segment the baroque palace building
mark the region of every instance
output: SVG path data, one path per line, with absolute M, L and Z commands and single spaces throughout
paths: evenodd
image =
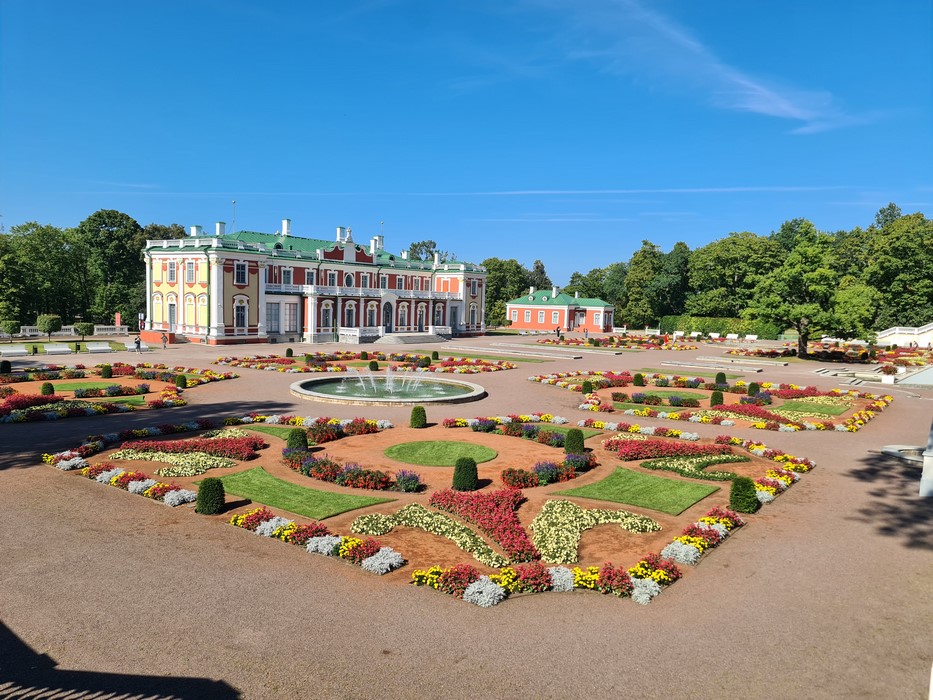
M 408 260 L 407 251 L 396 255 L 385 251 L 381 235 L 372 237 L 367 246 L 354 243 L 350 228 L 338 227 L 333 241 L 293 236 L 290 219 L 283 219 L 281 231 L 274 234 L 246 231 L 226 234 L 224 222 L 217 223 L 214 236 L 203 234 L 200 227 L 192 227 L 189 238 L 147 242 L 145 248 L 147 304 L 143 338 L 156 343 L 164 332 L 174 340 L 219 344 L 262 342 L 369 342 L 399 333 L 421 333 L 447 337 L 483 334 L 486 271 L 482 266 L 461 262 Z

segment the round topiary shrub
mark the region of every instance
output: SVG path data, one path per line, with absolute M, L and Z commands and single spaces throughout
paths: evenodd
M 367 361 L 369 358 L 369 352 L 364 350 L 360 352 L 360 360 L 363 361 Z
M 432 360 L 439 360 L 439 352 L 435 350 L 436 351 L 432 351 L 431 356 Z
M 724 401 L 723 397 L 723 393 L 717 390 L 712 392 L 710 399 L 710 407 L 716 406 L 723 405 Z
M 370 360 L 368 366 L 369 370 L 372 371 L 378 371 L 379 367 L 378 361 L 374 360 Z
M 751 382 L 748 387 L 747 395 L 751 397 L 757 395 L 760 391 L 760 385 L 756 382 Z
M 478 485 L 478 475 L 476 461 L 470 457 L 462 457 L 457 459 L 455 465 L 452 483 L 453 490 L 460 491 L 473 491 L 477 489 Z
M 588 380 L 584 380 L 581 385 L 581 391 L 584 395 L 589 394 L 593 392 L 593 387 L 592 382 Z
M 636 373 L 633 378 L 633 385 L 636 386 L 643 387 L 646 385 L 645 382 L 644 375 L 640 373 Z
M 565 454 L 582 454 L 585 452 L 584 441 L 584 437 L 582 431 L 577 428 L 571 428 L 567 433 L 565 440 L 564 447 Z
M 103 364 L 100 369 L 100 377 L 107 379 L 112 378 L 112 367 L 108 364 Z
M 724 372 L 719 371 L 715 377 L 715 384 L 719 385 L 723 385 L 727 384 L 727 380 Z
M 40 394 L 44 396 L 49 396 L 54 394 L 54 385 L 50 382 L 44 382 L 41 386 L 40 390 Z
M 187 378 L 184 374 L 180 374 L 175 376 L 175 384 L 176 388 L 183 389 L 187 388 Z
M 410 427 L 413 428 L 419 429 L 427 427 L 427 420 L 425 408 L 417 405 L 412 408 L 410 418 Z
M 293 357 L 293 351 L 291 347 L 287 348 L 285 352 L 285 356 L 289 358 Z
M 225 500 L 225 491 L 223 483 L 220 478 L 212 477 L 207 477 L 201 481 L 197 495 L 195 511 L 200 514 L 213 515 L 220 513 L 223 509 Z
M 294 428 L 288 433 L 287 442 L 287 448 L 292 449 L 297 449 L 308 450 L 308 442 L 306 430 L 299 428 Z
M 12 369 L 11 364 L 9 360 L 2 360 L 0 363 L 0 374 L 6 374 L 11 373 Z
M 431 366 L 432 360 L 430 356 L 424 356 L 419 359 L 417 363 L 418 367 L 422 368 L 426 368 Z
M 305 354 L 304 357 L 304 363 L 309 366 L 312 362 L 313 357 L 309 354 Z
M 752 479 L 745 477 L 737 477 L 732 480 L 730 492 L 730 508 L 736 512 L 745 513 L 755 513 L 760 507 L 760 503 L 757 498 L 755 485 Z

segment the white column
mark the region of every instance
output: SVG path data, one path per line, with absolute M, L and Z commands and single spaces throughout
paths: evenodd
M 264 261 L 259 261 L 258 266 L 257 282 L 258 286 L 258 326 L 257 333 L 259 337 L 266 337 L 266 273 L 267 263 Z
M 209 255 L 208 259 L 210 267 L 209 276 L 209 296 L 208 300 L 209 310 L 209 325 L 208 334 L 216 338 L 224 335 L 224 318 L 223 314 L 225 293 L 223 286 L 223 260 L 214 255 Z
M 317 308 L 318 304 L 316 295 L 309 298 L 310 310 L 310 315 L 309 342 L 314 342 L 314 340 L 317 328 Z
M 152 257 L 147 252 L 144 257 L 146 266 L 146 311 L 145 330 L 152 330 L 152 311 L 151 307 L 152 291 Z

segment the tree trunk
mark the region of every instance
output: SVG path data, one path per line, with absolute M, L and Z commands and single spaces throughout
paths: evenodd
M 797 325 L 798 337 L 798 357 L 804 358 L 808 356 L 809 325 L 809 321 L 807 318 L 803 318 Z

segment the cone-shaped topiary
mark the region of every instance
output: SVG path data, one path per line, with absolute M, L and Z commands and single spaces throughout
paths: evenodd
M 732 480 L 730 495 L 730 508 L 741 513 L 755 513 L 760 507 L 760 503 L 756 495 L 756 489 L 753 480 L 747 477 L 737 477 Z
M 719 385 L 723 385 L 727 384 L 727 380 L 724 372 L 719 371 L 715 376 L 715 384 Z
M 175 376 L 175 384 L 176 388 L 183 389 L 187 388 L 187 378 L 184 374 L 180 374 Z
M 477 489 L 478 485 L 478 475 L 476 462 L 473 458 L 467 457 L 461 457 L 456 460 L 452 483 L 453 490 L 460 491 L 473 491 Z
M 306 430 L 299 428 L 293 428 L 288 434 L 287 443 L 287 447 L 291 449 L 297 449 L 308 450 L 308 442 Z
M 223 483 L 220 478 L 212 477 L 207 477 L 201 481 L 197 495 L 195 511 L 200 514 L 210 515 L 214 515 L 219 513 L 223 510 L 225 498 L 225 491 Z
M 636 373 L 633 378 L 633 385 L 636 386 L 643 387 L 646 385 L 645 382 L 644 375 L 640 373 Z
M 103 364 L 100 369 L 100 376 L 103 378 L 112 378 L 112 367 L 108 364 Z
M 567 433 L 565 440 L 564 447 L 565 454 L 584 454 L 585 450 L 584 443 L 584 437 L 582 431 L 577 428 L 571 428 Z
M 49 396 L 54 394 L 54 387 L 52 383 L 48 382 L 44 382 L 41 386 L 40 390 L 40 394 L 44 396 Z
M 412 408 L 410 418 L 410 427 L 413 428 L 419 429 L 427 427 L 427 421 L 425 407 L 416 405 Z
M 289 358 L 293 357 L 293 349 L 289 347 L 289 348 L 286 349 L 285 356 Z
M 435 350 L 436 351 L 432 351 L 431 356 L 432 360 L 438 360 L 439 358 L 439 352 Z
M 748 387 L 747 395 L 751 397 L 757 395 L 760 391 L 760 385 L 756 382 L 751 382 Z
M 584 380 L 581 384 L 581 393 L 585 395 L 593 392 L 593 387 L 592 382 L 588 380 Z
M 366 361 L 370 358 L 369 357 L 368 351 L 364 350 L 360 352 L 360 360 L 362 361 Z
M 723 397 L 723 393 L 717 390 L 712 392 L 710 399 L 710 407 L 722 405 L 724 401 Z
M 11 373 L 12 369 L 11 364 L 9 360 L 2 360 L 0 363 L 0 374 L 6 374 Z
M 378 361 L 374 360 L 370 360 L 369 363 L 368 367 L 370 371 L 378 371 L 379 367 Z

